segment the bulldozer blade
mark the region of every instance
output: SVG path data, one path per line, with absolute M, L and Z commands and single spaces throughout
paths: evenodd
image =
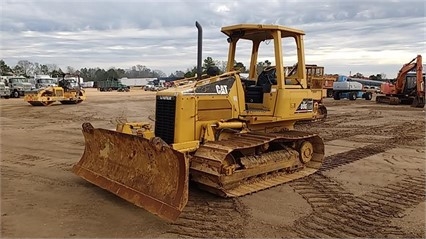
M 189 161 L 185 155 L 173 149 L 157 136 L 149 140 L 142 137 L 104 129 L 95 128 L 89 123 L 84 123 L 82 127 L 85 140 L 85 149 L 81 160 L 73 166 L 73 172 L 88 181 L 119 196 L 124 199 L 168 221 L 176 221 L 188 201 Z

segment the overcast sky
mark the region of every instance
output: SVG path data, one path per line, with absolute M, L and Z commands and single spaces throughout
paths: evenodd
M 366 75 L 384 73 L 389 77 L 395 77 L 402 64 L 406 63 L 419 54 L 425 55 L 425 36 L 426 32 L 425 9 L 425 1 L 410 0 L 366 1 L 355 0 L 347 1 L 316 0 L 304 1 L 291 0 L 235 1 L 231 0 L 221 1 L 160 1 L 124 0 L 120 1 L 84 0 L 73 1 L 69 0 L 0 0 L 1 58 L 12 67 L 20 60 L 27 60 L 44 64 L 56 64 L 65 70 L 68 65 L 78 69 L 82 67 L 99 67 L 107 69 L 113 66 L 127 69 L 134 65 L 140 64 L 152 69 L 158 69 L 168 74 L 178 70 L 183 71 L 196 65 L 197 30 L 194 25 L 197 20 L 204 28 L 203 58 L 210 56 L 217 60 L 226 60 L 227 48 L 226 36 L 219 31 L 222 26 L 244 23 L 278 24 L 305 30 L 305 47 L 306 63 L 324 65 L 327 73 L 346 74 L 360 72 Z

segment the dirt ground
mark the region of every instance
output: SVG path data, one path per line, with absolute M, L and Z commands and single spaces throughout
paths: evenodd
M 126 118 L 130 121 L 149 121 L 149 116 L 154 114 L 154 93 L 135 90 L 128 92 L 99 92 L 89 88 L 87 101 L 77 105 L 62 105 L 58 103 L 48 107 L 32 107 L 21 99 L 1 99 L 1 237 L 150 237 L 306 237 L 389 237 L 402 238 L 425 237 L 425 111 L 407 106 L 378 105 L 373 101 L 357 100 L 325 101 L 329 114 L 328 119 L 321 123 L 298 125 L 296 129 L 318 133 L 325 140 L 326 160 L 320 171 L 310 176 L 247 196 L 235 199 L 222 199 L 191 186 L 189 203 L 180 218 L 174 223 L 168 223 L 102 189 L 98 188 L 71 173 L 70 169 L 80 158 L 84 149 L 84 141 L 81 131 L 81 123 L 90 122 L 96 127 L 114 129 L 116 118 Z

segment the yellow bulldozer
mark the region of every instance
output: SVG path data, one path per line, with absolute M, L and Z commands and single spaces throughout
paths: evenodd
M 304 58 L 304 31 L 276 25 L 242 24 L 224 27 L 220 30 L 227 36 L 229 47 L 227 71 L 221 74 L 214 70 L 207 70 L 208 74 L 202 74 L 201 62 L 202 56 L 202 27 L 197 21 L 198 34 L 197 74 L 195 78 L 180 80 L 172 88 L 156 93 L 155 120 L 154 132 L 149 123 L 118 123 L 116 131 L 93 127 L 90 123 L 83 123 L 82 127 L 85 140 L 85 151 L 79 162 L 73 166 L 73 172 L 90 182 L 113 193 L 130 202 L 168 221 L 176 220 L 187 203 L 190 180 L 203 189 L 223 197 L 236 197 L 262 190 L 312 174 L 321 167 L 324 156 L 324 142 L 318 135 L 294 130 L 294 125 L 297 121 L 314 119 L 327 111 L 322 104 L 322 89 L 308 89 Z M 251 45 L 251 53 L 246 51 L 249 62 L 249 79 L 242 80 L 239 74 L 234 68 L 240 44 Z M 283 39 L 292 42 L 296 53 L 297 73 L 285 78 L 283 51 L 292 51 L 283 43 Z M 272 46 L 270 54 L 275 65 L 266 68 L 258 74 L 256 70 L 260 46 L 264 44 Z
M 48 106 L 58 101 L 62 104 L 78 104 L 85 100 L 86 96 L 85 92 L 80 85 L 80 78 L 77 74 L 76 76 L 69 74 L 63 74 L 61 79 L 58 82 L 58 86 L 48 86 L 48 87 L 25 93 L 24 100 L 33 106 Z

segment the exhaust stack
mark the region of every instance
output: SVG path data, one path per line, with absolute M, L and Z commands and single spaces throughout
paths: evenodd
M 202 27 L 197 20 L 195 24 L 198 30 L 198 41 L 197 58 L 197 80 L 201 80 L 202 76 L 202 40 Z

